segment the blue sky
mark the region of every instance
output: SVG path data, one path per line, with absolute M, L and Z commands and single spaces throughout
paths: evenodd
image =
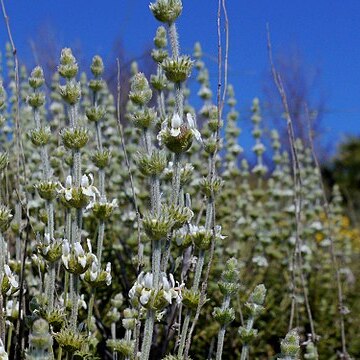
M 230 24 L 230 34 L 229 79 L 235 86 L 240 109 L 244 110 L 250 107 L 251 99 L 257 95 L 261 99 L 265 73 L 268 69 L 268 62 L 266 46 L 266 23 L 270 22 L 273 47 L 275 53 L 295 45 L 301 52 L 306 62 L 321 67 L 321 87 L 326 94 L 327 111 L 323 121 L 327 140 L 335 144 L 346 134 L 360 134 L 360 0 L 354 0 L 294 0 L 290 1 L 278 0 L 227 0 Z M 97 53 L 109 60 L 115 39 L 121 38 L 129 59 L 140 55 L 151 43 L 158 24 L 149 12 L 147 0 L 60 0 L 19 0 L 15 1 L 5 0 L 15 40 L 20 58 L 31 58 L 29 41 L 37 36 L 44 24 L 51 25 L 61 47 L 81 44 L 82 53 L 88 58 Z M 200 41 L 207 58 L 212 82 L 215 87 L 217 77 L 216 68 L 217 40 L 216 18 L 217 0 L 183 0 L 184 8 L 183 14 L 178 23 L 182 52 L 191 52 L 195 41 Z M 6 39 L 5 27 L 0 27 L 0 44 L 4 44 Z

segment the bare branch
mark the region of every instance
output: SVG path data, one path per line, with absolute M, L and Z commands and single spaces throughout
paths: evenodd
M 136 195 L 132 173 L 128 156 L 125 143 L 122 123 L 121 122 L 121 113 L 120 109 L 121 99 L 121 93 L 120 70 L 120 62 L 117 57 L 117 118 L 118 128 L 120 136 L 122 149 L 124 153 L 124 156 L 129 176 L 133 198 L 134 205 L 136 214 L 138 230 L 138 266 L 137 270 L 139 273 L 143 263 L 143 245 L 141 242 L 141 222 L 139 209 Z
M 222 111 L 225 103 L 227 89 L 228 79 L 228 65 L 229 45 L 229 23 L 227 10 L 226 5 L 226 0 L 222 0 L 222 7 L 224 15 L 225 25 L 225 47 L 224 68 L 224 84 L 222 97 L 221 104 L 221 109 Z
M 288 134 L 291 151 L 295 189 L 294 201 L 295 209 L 296 235 L 296 243 L 294 251 L 294 259 L 296 259 L 298 264 L 298 269 L 303 290 L 304 299 L 310 326 L 313 341 L 316 342 L 317 338 L 311 309 L 308 297 L 308 292 L 303 271 L 303 262 L 301 250 L 302 244 L 301 235 L 301 218 L 302 200 L 301 191 L 302 183 L 300 169 L 300 164 L 296 147 L 294 130 L 285 90 L 280 75 L 276 70 L 273 60 L 269 24 L 267 24 L 267 45 L 272 75 L 281 99 L 285 113 L 285 117 L 287 124 Z M 292 327 L 292 322 L 293 314 L 290 315 L 290 327 Z
M 315 164 L 318 171 L 319 180 L 322 192 L 324 212 L 326 217 L 327 230 L 328 234 L 327 234 L 330 241 L 330 249 L 331 257 L 335 275 L 337 287 L 338 309 L 339 318 L 340 322 L 341 340 L 342 344 L 342 359 L 350 359 L 349 355 L 347 351 L 345 329 L 345 324 L 344 320 L 345 314 L 345 309 L 343 296 L 343 292 L 340 274 L 339 267 L 336 257 L 335 250 L 333 233 L 333 229 L 331 225 L 331 212 L 329 203 L 326 194 L 326 192 L 320 165 L 314 146 L 313 135 L 310 115 L 309 110 L 307 104 L 305 104 L 305 112 L 307 117 L 308 123 L 308 129 L 310 146 Z
M 215 152 L 211 158 L 209 176 L 210 174 L 210 181 L 214 180 L 216 173 L 216 155 L 219 147 L 220 139 L 220 129 L 222 108 L 226 93 L 226 87 L 224 88 L 223 99 L 221 98 L 222 76 L 222 53 L 221 30 L 221 9 L 223 8 L 226 13 L 226 0 L 218 0 L 217 23 L 218 45 L 218 75 L 217 98 L 217 113 L 218 117 L 217 121 L 216 138 L 217 147 Z M 216 236 L 215 229 L 216 218 L 215 199 L 213 190 L 208 201 L 211 201 L 212 211 L 212 236 L 209 259 L 207 265 L 205 276 L 202 284 L 199 303 L 196 311 L 195 316 L 188 334 L 183 358 L 188 359 L 188 355 L 190 348 L 192 339 L 192 335 L 200 315 L 201 310 L 206 301 L 208 281 L 214 257 Z M 225 72 L 227 72 L 228 42 L 228 22 L 227 13 L 225 14 L 226 22 L 226 49 L 225 62 L 226 60 Z M 227 82 L 227 73 L 225 73 L 224 77 Z

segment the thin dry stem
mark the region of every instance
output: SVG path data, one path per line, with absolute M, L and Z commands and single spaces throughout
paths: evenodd
M 221 9 L 224 9 L 226 21 L 226 62 L 228 57 L 228 20 L 226 10 L 226 0 L 218 0 L 217 23 L 218 45 L 218 75 L 217 98 L 217 113 L 218 117 L 217 121 L 216 138 L 217 147 L 215 152 L 211 158 L 210 169 L 210 182 L 215 178 L 216 166 L 216 155 L 219 147 L 220 139 L 220 128 L 222 109 L 221 89 L 222 85 L 222 53 L 221 30 Z M 184 358 L 188 360 L 188 356 L 192 339 L 192 335 L 200 315 L 201 310 L 206 301 L 206 294 L 208 281 L 215 252 L 215 243 L 216 239 L 215 228 L 216 215 L 215 208 L 215 200 L 213 190 L 211 196 L 212 204 L 212 238 L 209 258 L 203 283 L 201 288 L 200 299 L 195 316 L 188 334 L 184 354 Z M 225 79 L 227 79 L 227 74 L 225 74 Z M 227 63 L 225 68 L 227 72 Z M 226 89 L 225 87 L 224 94 L 225 94 Z M 225 100 L 225 95 L 224 96 L 223 101 Z
M 138 244 L 138 266 L 137 270 L 139 273 L 143 263 L 143 245 L 141 242 L 141 222 L 139 209 L 134 185 L 133 177 L 128 156 L 125 143 L 122 123 L 121 122 L 121 113 L 120 109 L 121 97 L 121 93 L 120 70 L 120 62 L 117 57 L 117 119 L 118 127 L 120 135 L 121 144 L 129 176 L 133 199 L 136 215 L 137 220 Z
M 295 197 L 294 195 L 295 209 L 296 235 L 296 243 L 294 251 L 298 255 L 293 257 L 297 259 L 299 273 L 302 286 L 305 304 L 311 330 L 312 337 L 314 342 L 317 340 L 313 318 L 308 296 L 308 291 L 302 269 L 303 267 L 301 249 L 301 239 L 300 235 L 301 231 L 301 214 L 302 202 L 301 191 L 302 183 L 300 171 L 300 164 L 295 143 L 295 137 L 292 120 L 289 108 L 286 94 L 280 74 L 276 70 L 273 60 L 269 26 L 267 23 L 267 44 L 270 64 L 274 82 L 279 93 L 285 113 L 286 120 L 291 151 L 293 170 L 293 174 L 295 185 Z M 290 318 L 293 318 L 292 314 Z
M 330 249 L 331 257 L 335 275 L 337 287 L 338 307 L 341 334 L 342 350 L 342 357 L 345 359 L 350 359 L 349 355 L 347 351 L 345 330 L 344 311 L 345 307 L 344 306 L 343 292 L 339 267 L 336 257 L 335 250 L 333 233 L 333 229 L 330 222 L 331 221 L 330 216 L 330 206 L 326 194 L 326 192 L 320 165 L 314 146 L 313 137 L 313 133 L 311 129 L 311 123 L 308 106 L 305 103 L 305 112 L 307 117 L 308 123 L 309 138 L 310 146 L 315 164 L 318 171 L 319 180 L 322 192 L 323 200 L 323 205 L 324 211 L 326 218 L 326 222 L 328 230 L 328 237 L 330 241 Z

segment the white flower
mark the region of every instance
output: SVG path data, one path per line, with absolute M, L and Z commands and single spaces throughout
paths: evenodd
M 6 360 L 10 359 L 8 357 L 7 351 L 6 353 L 5 348 L 1 339 L 0 340 L 0 360 Z
M 100 196 L 100 194 L 98 190 L 94 185 L 93 187 L 93 181 L 94 179 L 92 174 L 88 174 L 90 175 L 83 175 L 81 180 L 81 184 L 82 192 L 83 194 L 89 197 L 91 197 L 93 202 L 96 200 L 96 196 Z M 90 178 L 90 182 L 89 180 Z
M 151 273 L 146 273 L 145 276 L 142 277 L 141 285 L 148 289 L 151 289 L 153 285 L 153 274 Z
M 80 187 L 83 194 L 91 198 L 93 202 L 96 200 L 96 196 L 100 196 L 100 194 L 97 188 L 93 185 L 93 181 L 94 179 L 92 174 L 87 174 L 89 175 L 83 175 L 80 182 Z M 61 194 L 64 194 L 65 199 L 69 202 L 72 198 L 73 184 L 73 179 L 71 175 L 68 175 L 65 182 L 65 187 L 63 187 L 60 183 L 60 189 L 57 191 Z
M 265 147 L 262 143 L 257 143 L 257 144 L 253 146 L 252 150 L 253 152 L 261 154 L 265 152 L 266 148 Z
M 182 121 L 178 113 L 175 113 L 172 118 L 171 121 L 171 127 L 170 134 L 174 137 L 178 137 L 176 136 L 180 135 L 180 128 L 182 124 Z
M 156 291 L 162 291 L 163 296 L 167 303 L 171 304 L 174 298 L 178 304 L 182 301 L 181 290 L 184 286 L 184 284 L 179 285 L 179 282 L 175 287 L 175 281 L 173 275 L 170 273 L 168 277 L 165 273 L 161 273 L 158 287 L 156 290 L 153 285 L 153 273 L 143 273 L 142 271 L 139 275 L 135 283 L 129 292 L 130 299 L 138 298 L 141 305 L 145 306 L 149 303 L 151 299 L 156 293 Z
M 7 300 L 6 305 L 6 315 L 7 317 L 11 317 L 14 306 L 15 308 L 14 304 L 14 301 L 12 300 Z
M 68 175 L 66 179 L 65 186 L 65 188 L 62 188 L 62 189 L 65 194 L 65 198 L 67 201 L 71 200 L 72 196 L 72 176 L 70 175 Z
M 70 259 L 70 245 L 68 241 L 68 240 L 65 239 L 62 245 L 62 260 L 64 264 L 65 267 L 68 268 L 68 263 Z
M 151 294 L 151 290 L 144 289 L 141 291 L 141 295 L 139 300 L 142 305 L 146 305 L 149 302 Z
M 318 231 L 322 230 L 323 227 L 321 222 L 320 221 L 316 221 L 314 222 L 309 226 L 313 229 Z
M 11 286 L 11 287 L 16 289 L 18 287 L 18 283 L 14 275 L 11 271 L 10 267 L 6 264 L 4 266 L 4 270 L 7 277 Z M 10 288 L 9 292 L 11 290 Z
M 192 115 L 189 113 L 186 114 L 188 125 L 189 123 L 189 127 L 192 133 L 196 139 L 197 141 L 202 142 L 201 133 L 197 130 L 194 118 L 193 119 Z
M 85 268 L 87 260 L 86 255 L 80 243 L 81 242 L 75 242 L 74 245 L 74 249 L 75 255 L 77 258 L 79 264 L 84 268 Z
M 258 255 L 260 256 L 254 256 L 252 260 L 253 262 L 254 263 L 261 267 L 266 267 L 268 266 L 268 262 L 267 259 L 263 256 L 262 256 Z
M 105 270 L 107 274 L 106 277 L 106 283 L 109 287 L 111 284 L 112 279 L 111 272 L 111 264 L 112 263 L 108 262 L 106 268 L 106 270 Z
M 84 297 L 84 294 L 83 294 L 79 297 L 78 298 L 78 307 L 79 309 L 82 308 L 85 310 L 87 310 L 87 304 Z

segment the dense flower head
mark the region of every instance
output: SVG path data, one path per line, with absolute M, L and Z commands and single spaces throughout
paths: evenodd
M 95 202 L 97 196 L 100 197 L 99 191 L 93 184 L 93 174 L 83 175 L 81 179 L 80 186 L 76 187 L 73 183 L 73 177 L 69 174 L 66 179 L 65 187 L 60 184 L 60 188 L 58 191 L 62 201 L 65 205 L 76 208 L 86 208 L 90 202 Z
M 164 144 L 167 148 L 173 152 L 178 153 L 186 152 L 191 146 L 194 136 L 200 143 L 202 140 L 201 135 L 199 131 L 197 130 L 193 116 L 189 113 L 186 114 L 186 122 L 184 122 L 178 113 L 174 113 L 170 121 L 169 120 L 165 121 L 162 125 L 162 130 L 158 133 L 157 138 L 161 147 Z
M 95 261 L 95 257 L 92 253 L 92 249 L 91 244 L 89 239 L 87 242 L 89 251 L 87 253 L 79 242 L 75 242 L 72 246 L 66 238 L 62 245 L 62 262 L 66 270 L 71 273 L 80 275 L 86 272 L 86 271 L 91 265 Z
M 129 294 L 130 301 L 134 304 L 139 304 L 146 308 L 153 308 L 159 310 L 164 308 L 175 300 L 177 304 L 182 302 L 181 290 L 184 285 L 176 284 L 172 274 L 167 275 L 163 272 L 160 277 L 158 287 L 155 288 L 153 273 L 147 273 L 141 272 L 132 288 L 130 289 Z
M 156 19 L 162 22 L 171 24 L 172 23 L 179 17 L 182 11 L 182 1 L 180 0 L 158 0 L 154 3 L 150 3 L 149 7 L 153 14 Z

